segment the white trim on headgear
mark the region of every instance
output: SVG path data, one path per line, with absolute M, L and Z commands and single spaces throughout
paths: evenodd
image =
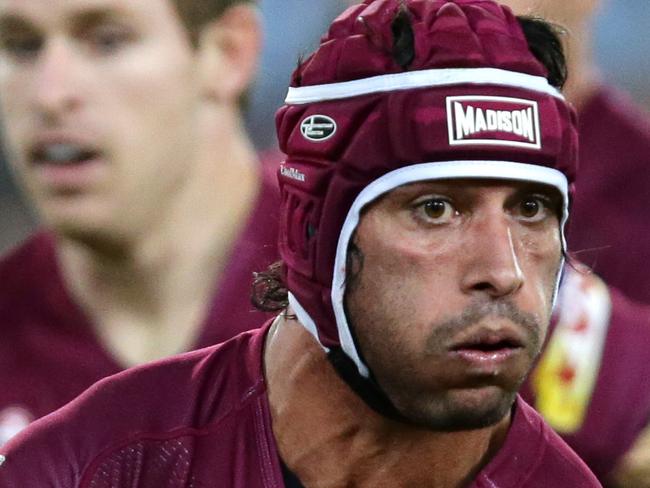
M 432 69 L 382 75 L 351 81 L 299 87 L 290 87 L 285 100 L 285 104 L 303 104 L 335 100 L 383 92 L 431 87 L 455 85 L 494 85 L 525 89 L 542 93 L 564 100 L 564 97 L 558 89 L 549 84 L 546 78 L 513 71 L 494 68 L 449 68 L 447 69 Z
M 319 336 L 317 327 L 314 321 L 308 313 L 302 306 L 299 302 L 297 298 L 290 292 L 288 294 L 288 299 L 289 305 L 292 309 L 299 321 L 307 331 L 311 333 L 311 334 L 326 352 L 329 352 L 329 348 L 326 347 L 321 344 Z
M 344 309 L 347 252 L 350 240 L 359 222 L 361 210 L 368 204 L 384 194 L 402 185 L 419 181 L 464 178 L 482 178 L 537 182 L 555 187 L 559 190 L 563 198 L 562 216 L 560 225 L 563 249 L 566 249 L 564 234 L 564 228 L 568 215 L 568 182 L 564 174 L 555 169 L 535 165 L 504 161 L 447 161 L 439 162 L 422 163 L 400 168 L 386 174 L 371 183 L 362 190 L 351 206 L 340 233 L 337 248 L 331 294 L 333 308 L 342 349 L 355 363 L 360 374 L 367 378 L 369 374 L 368 368 L 361 360 L 353 340 Z M 309 318 L 305 325 L 318 338 L 313 321 Z M 304 315 L 296 313 L 301 321 L 310 316 L 300 307 Z M 559 277 L 555 293 L 559 283 Z

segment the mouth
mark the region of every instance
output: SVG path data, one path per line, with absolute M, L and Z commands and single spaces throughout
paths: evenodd
M 524 341 L 515 333 L 507 331 L 495 332 L 480 331 L 467 338 L 453 344 L 449 349 L 451 354 L 472 363 L 479 364 L 484 366 L 495 365 L 513 358 L 525 349 Z
M 30 161 L 37 166 L 55 166 L 59 167 L 80 166 L 95 161 L 101 157 L 101 153 L 96 149 L 76 143 L 66 142 L 55 142 L 53 143 L 45 143 L 37 144 L 30 152 Z

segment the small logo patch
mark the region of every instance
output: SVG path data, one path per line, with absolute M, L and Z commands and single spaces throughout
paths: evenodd
M 6 460 L 6 457 L 2 455 L 0 455 L 0 466 L 2 466 Z
M 336 133 L 337 125 L 333 119 L 327 116 L 321 115 L 313 115 L 306 118 L 301 124 L 301 132 L 305 138 L 311 141 L 321 142 L 331 138 Z
M 306 175 L 295 168 L 283 166 L 282 165 L 280 169 L 281 174 L 286 177 L 302 182 L 306 182 Z
M 540 149 L 541 143 L 539 113 L 537 101 L 516 98 L 492 96 L 453 96 L 447 98 L 447 114 L 450 145 L 498 145 Z

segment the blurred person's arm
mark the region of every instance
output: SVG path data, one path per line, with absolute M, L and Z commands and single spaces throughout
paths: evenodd
M 649 424 L 641 434 L 640 434 L 635 443 L 622 459 L 615 471 L 613 475 L 613 486 L 617 488 L 650 488 L 650 426 Z

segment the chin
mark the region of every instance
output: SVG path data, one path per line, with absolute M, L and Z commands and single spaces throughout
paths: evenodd
M 497 424 L 509 414 L 516 397 L 516 392 L 507 392 L 497 387 L 480 388 L 447 392 L 443 395 L 425 400 L 418 398 L 409 405 L 400 405 L 396 402 L 397 409 L 406 420 L 420 427 L 424 427 L 431 430 L 448 432 L 481 429 Z

